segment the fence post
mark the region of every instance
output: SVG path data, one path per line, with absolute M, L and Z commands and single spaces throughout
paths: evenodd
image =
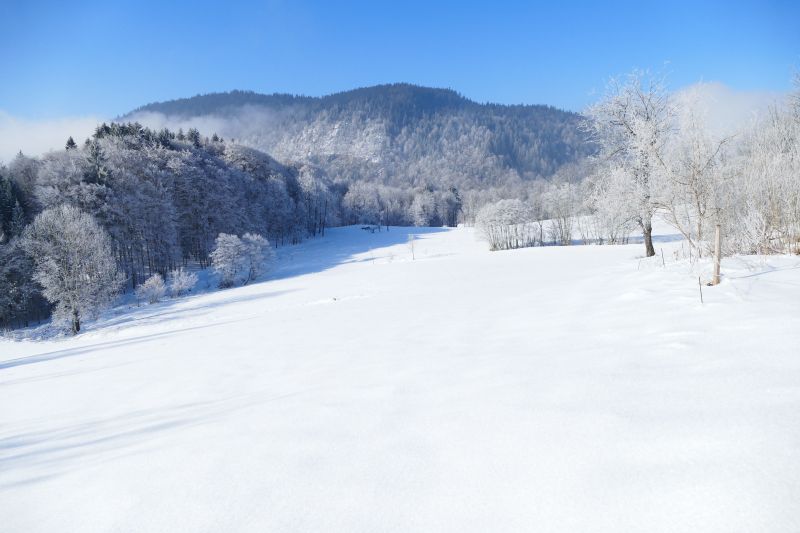
M 714 272 L 712 281 L 711 285 L 718 285 L 720 282 L 720 274 L 721 252 L 721 229 L 720 224 L 717 224 L 715 228 L 714 260 Z

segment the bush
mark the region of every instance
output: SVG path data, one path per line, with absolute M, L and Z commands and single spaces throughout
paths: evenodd
M 170 271 L 168 275 L 168 285 L 171 296 L 178 297 L 192 290 L 198 281 L 196 273 L 188 272 L 182 267 Z
M 165 295 L 166 289 L 162 276 L 158 273 L 154 274 L 136 289 L 136 295 L 138 300 L 145 300 L 150 304 L 159 302 Z

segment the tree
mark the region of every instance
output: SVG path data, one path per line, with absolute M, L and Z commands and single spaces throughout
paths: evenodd
M 591 140 L 597 144 L 601 162 L 623 171 L 627 182 L 625 194 L 633 198 L 631 217 L 642 231 L 647 257 L 655 255 L 652 239 L 652 218 L 658 206 L 657 194 L 659 190 L 658 177 L 662 176 L 663 162 L 662 155 L 672 124 L 674 113 L 672 103 L 662 79 L 635 70 L 624 82 L 613 80 L 609 83 L 606 96 L 587 110 L 584 127 L 590 134 Z
M 68 150 L 76 149 L 77 145 L 74 140 L 72 136 L 70 136 L 66 142 L 65 149 Z
M 267 270 L 274 257 L 273 252 L 267 239 L 257 234 L 247 233 L 241 238 L 244 249 L 244 260 L 246 271 L 245 285 L 250 282 L 255 280 Z
M 195 128 L 189 128 L 187 135 L 187 140 L 191 142 L 193 146 L 199 148 L 201 145 L 201 137 L 199 131 Z
M 237 274 L 243 266 L 246 255 L 246 249 L 244 244 L 238 236 L 224 233 L 220 233 L 216 238 L 214 250 L 211 252 L 210 257 L 214 271 L 220 275 L 220 280 L 219 284 L 220 288 L 225 288 L 233 286 L 235 282 Z
M 182 266 L 169 272 L 167 279 L 170 293 L 173 297 L 178 297 L 192 290 L 198 281 L 198 277 L 195 273 L 186 271 Z
M 530 207 L 518 199 L 505 199 L 483 206 L 478 213 L 476 223 L 480 237 L 488 242 L 491 250 L 505 250 L 532 246 L 536 244 L 539 232 L 533 223 L 533 217 Z
M 709 237 L 719 219 L 719 212 L 722 208 L 723 164 L 724 148 L 732 138 L 713 139 L 706 125 L 705 113 L 695 93 L 691 91 L 683 94 L 676 109 L 676 127 L 663 155 L 667 179 L 661 188 L 660 201 L 667 222 L 677 229 L 697 251 L 698 256 L 711 249 Z
M 426 188 L 418 191 L 415 195 L 412 203 L 410 207 L 410 216 L 415 226 L 437 226 L 441 225 L 436 198 L 432 191 Z
M 88 165 L 84 178 L 86 182 L 93 184 L 103 184 L 108 174 L 106 166 L 106 159 L 102 149 L 98 140 L 96 139 L 88 143 L 86 158 Z
M 463 203 L 457 188 L 452 186 L 442 194 L 441 207 L 444 224 L 449 227 L 456 227 L 458 224 L 458 218 L 462 210 Z
M 578 213 L 579 204 L 576 186 L 568 182 L 562 183 L 552 183 L 545 192 L 542 199 L 549 214 L 550 222 L 550 236 L 554 244 L 563 245 L 570 245 L 572 241 L 574 223 Z
M 15 201 L 14 207 L 12 211 L 12 215 L 11 220 L 9 226 L 9 231 L 12 236 L 18 236 L 22 235 L 23 230 L 25 226 L 25 219 L 23 210 L 19 201 Z
M 41 310 L 41 296 L 33 279 L 33 263 L 31 259 L 19 245 L 21 239 L 12 239 L 8 244 L 0 244 L 0 326 L 8 326 L 14 323 L 22 323 L 26 325 L 33 312 Z
M 137 287 L 136 292 L 137 299 L 144 300 L 151 304 L 159 302 L 164 296 L 166 292 L 166 287 L 163 279 L 160 274 L 156 273 L 151 276 L 143 283 Z
M 60 323 L 68 323 L 71 333 L 77 334 L 85 317 L 93 315 L 111 302 L 124 283 L 124 278 L 115 265 L 108 236 L 91 216 L 72 206 L 63 205 L 41 212 L 26 229 L 23 235 L 22 245 L 34 262 L 34 279 L 42 288 L 42 295 L 55 306 L 54 318 Z

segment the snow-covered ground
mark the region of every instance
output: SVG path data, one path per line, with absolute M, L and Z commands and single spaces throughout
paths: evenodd
M 553 247 L 489 253 L 469 229 L 397 229 L 376 234 L 346 227 L 282 252 L 277 270 L 270 281 L 110 314 L 78 337 L 42 342 L 0 340 L 0 529 L 4 532 L 437 531 L 582 531 L 800 532 L 800 258 L 726 258 L 722 285 L 704 288 L 701 305 L 697 277 L 710 271 L 672 256 L 679 243 L 664 235 L 656 245 L 665 255 L 641 261 L 642 245 Z M 406 239 L 409 230 L 418 234 L 413 262 Z

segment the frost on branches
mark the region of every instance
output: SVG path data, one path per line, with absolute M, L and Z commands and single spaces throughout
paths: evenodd
M 42 288 L 42 295 L 56 306 L 53 315 L 55 322 L 67 324 L 74 335 L 79 331 L 84 317 L 93 315 L 112 302 L 124 283 L 124 277 L 118 270 L 112 254 L 108 236 L 91 216 L 70 205 L 64 205 L 41 212 L 24 232 L 22 244 L 34 262 L 34 279 Z
M 224 288 L 234 286 L 238 278 L 242 277 L 242 283 L 246 284 L 256 279 L 266 271 L 273 259 L 273 253 L 268 240 L 258 234 L 246 233 L 240 238 L 235 235 L 220 233 L 217 238 L 215 248 L 210 255 L 213 268 L 220 276 L 220 287 Z
M 186 271 L 183 267 L 170 271 L 167 278 L 167 282 L 171 297 L 179 297 L 191 291 L 195 286 L 198 280 L 198 277 L 196 273 Z
M 166 287 L 163 279 L 160 274 L 156 273 L 150 277 L 136 289 L 136 296 L 138 300 L 144 300 L 151 304 L 159 302 L 164 296 L 166 292 Z

